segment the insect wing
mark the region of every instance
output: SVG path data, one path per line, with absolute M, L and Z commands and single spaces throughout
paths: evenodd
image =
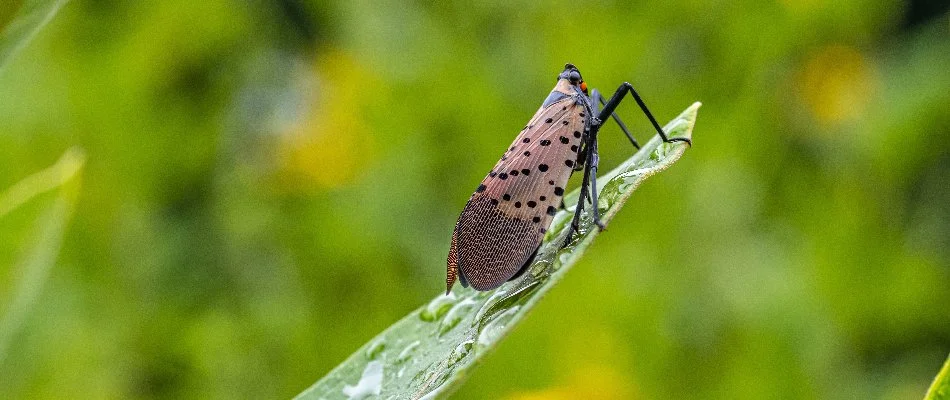
M 456 277 L 478 290 L 489 290 L 499 286 L 517 274 L 533 256 L 561 202 L 564 189 L 576 163 L 586 119 L 585 108 L 571 95 L 540 109 L 518 136 L 491 172 L 481 183 L 466 205 L 458 221 L 453 235 L 448 262 L 447 285 L 450 289 Z

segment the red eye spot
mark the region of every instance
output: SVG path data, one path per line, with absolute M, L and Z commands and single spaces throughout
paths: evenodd
M 587 82 L 581 82 L 580 87 L 586 94 L 588 90 L 586 83 Z

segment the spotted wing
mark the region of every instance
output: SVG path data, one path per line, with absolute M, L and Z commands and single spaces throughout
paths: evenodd
M 567 97 L 539 110 L 489 174 L 481 183 L 466 205 L 456 225 L 448 259 L 448 287 L 456 278 L 478 290 L 488 290 L 497 287 L 517 274 L 533 256 L 561 202 L 564 189 L 576 163 L 586 121 L 585 108 L 572 97 Z

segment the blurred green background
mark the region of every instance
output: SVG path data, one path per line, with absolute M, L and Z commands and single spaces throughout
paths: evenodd
M 4 398 L 289 398 L 307 387 L 384 328 L 444 290 L 445 258 L 454 221 L 471 192 L 545 97 L 566 61 L 578 65 L 589 84 L 609 93 L 625 80 L 633 83 L 662 123 L 696 100 L 703 102 L 691 151 L 676 165 L 641 188 L 584 259 L 454 397 L 461 399 L 658 399 L 669 398 L 920 399 L 950 349 L 950 18 L 942 1 L 562 2 L 358 2 L 142 0 L 133 2 L 73 0 L 0 73 L 0 191 L 51 165 L 73 145 L 85 150 L 86 164 L 76 182 L 74 211 L 60 243 L 42 240 L 44 219 L 59 197 L 51 191 L 0 218 L 0 311 L 9 317 L 34 247 L 58 256 L 46 276 L 25 285 L 36 294 L 0 355 L 0 392 Z M 633 151 L 613 124 L 601 134 L 602 169 L 610 169 Z M 641 141 L 650 137 L 650 126 L 630 102 L 619 110 Z M 0 24 L 8 24 L 22 0 L 0 4 Z

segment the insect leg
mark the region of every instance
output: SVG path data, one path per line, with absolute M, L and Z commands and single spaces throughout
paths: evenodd
M 584 208 L 585 201 L 590 200 L 590 174 L 591 170 L 589 161 L 585 165 L 584 172 L 577 203 L 575 207 L 575 210 L 569 230 L 562 247 L 566 247 L 571 242 L 574 233 L 579 231 L 580 216 Z M 597 126 L 590 128 L 589 135 L 585 137 L 586 159 L 590 161 L 591 154 L 596 151 L 596 139 Z
M 588 158 L 587 167 L 590 171 L 590 193 L 592 197 L 591 201 L 593 217 L 593 220 L 600 230 L 604 230 L 605 226 L 600 219 L 598 201 L 598 192 L 597 188 L 596 177 L 599 161 L 598 148 L 595 131 L 591 141 L 591 151 L 588 152 Z
M 577 160 L 573 171 L 580 171 L 583 167 L 586 162 L 588 149 L 585 145 L 579 150 Z
M 596 173 L 599 158 L 597 154 L 597 133 L 602 125 L 602 119 L 591 116 L 585 123 L 585 133 L 582 147 L 579 152 L 578 161 L 583 161 L 584 167 L 584 173 L 574 214 L 568 233 L 562 246 L 566 247 L 571 242 L 574 233 L 579 231 L 580 216 L 583 211 L 585 201 L 590 201 L 594 208 L 594 221 L 600 229 L 604 229 L 604 225 L 600 220 L 597 206 Z M 591 114 L 597 113 L 597 103 L 591 101 L 584 104 Z M 616 104 L 612 107 L 616 108 Z
M 617 123 L 620 128 L 630 141 L 633 146 L 637 149 L 640 149 L 640 146 L 636 140 L 632 135 L 624 123 L 615 112 L 611 112 L 611 116 Z M 593 102 L 594 110 L 599 113 L 598 106 L 598 101 L 600 105 L 606 105 L 606 100 L 602 95 L 597 89 L 593 89 L 591 93 L 591 97 L 593 98 Z
M 638 105 L 650 121 L 664 142 L 671 142 L 678 141 L 685 142 L 691 145 L 691 139 L 679 137 L 668 138 L 638 94 L 630 83 L 624 82 L 605 105 L 598 117 L 603 120 L 611 116 L 616 108 L 628 92 L 633 96 Z

